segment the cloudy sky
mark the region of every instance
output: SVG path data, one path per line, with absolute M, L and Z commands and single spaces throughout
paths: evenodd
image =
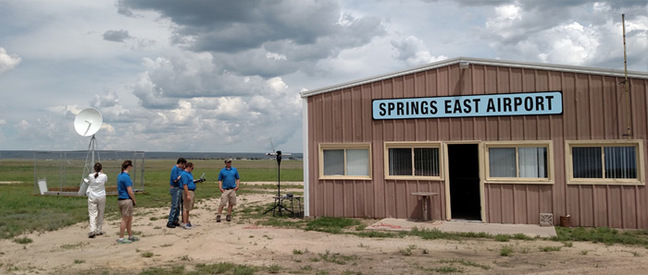
M 159 151 L 212 152 L 269 152 L 273 148 L 287 152 L 302 152 L 300 92 L 387 73 L 459 56 L 623 69 L 623 48 L 621 14 L 625 14 L 628 68 L 635 71 L 648 72 L 648 0 L 591 1 L 425 0 L 256 1 L 176 0 L 0 0 L 0 150 L 85 150 L 90 139 L 76 134 L 73 124 L 76 114 L 88 107 L 100 109 L 105 123 L 96 135 L 99 149 Z

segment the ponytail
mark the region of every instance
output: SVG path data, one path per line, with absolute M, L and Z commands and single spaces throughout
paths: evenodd
M 102 164 L 97 162 L 98 163 L 95 163 L 94 167 L 95 173 L 94 178 L 96 179 L 98 176 L 100 171 L 102 171 Z
M 121 172 L 124 172 L 124 170 L 128 169 L 129 166 L 133 166 L 131 160 L 126 160 L 122 163 L 121 168 Z

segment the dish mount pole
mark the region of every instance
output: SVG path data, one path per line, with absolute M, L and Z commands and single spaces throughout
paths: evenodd
M 99 155 L 97 151 L 97 144 L 96 139 L 94 133 L 90 140 L 90 141 L 86 158 L 83 172 L 80 185 L 81 187 L 79 190 L 79 195 L 84 195 L 87 188 L 87 177 L 90 173 L 94 171 L 95 158 L 100 161 Z

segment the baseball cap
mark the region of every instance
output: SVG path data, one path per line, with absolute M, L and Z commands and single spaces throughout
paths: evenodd
M 226 163 L 231 163 L 232 161 L 231 157 L 230 159 L 226 159 L 225 162 Z

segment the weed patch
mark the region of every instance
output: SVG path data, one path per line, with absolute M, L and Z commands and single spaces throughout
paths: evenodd
M 19 244 L 28 244 L 33 242 L 33 240 L 29 238 L 25 237 L 21 238 L 15 238 L 13 241 Z
M 509 245 L 505 245 L 501 247 L 500 252 L 500 256 L 509 256 L 513 253 L 514 249 L 513 246 Z

